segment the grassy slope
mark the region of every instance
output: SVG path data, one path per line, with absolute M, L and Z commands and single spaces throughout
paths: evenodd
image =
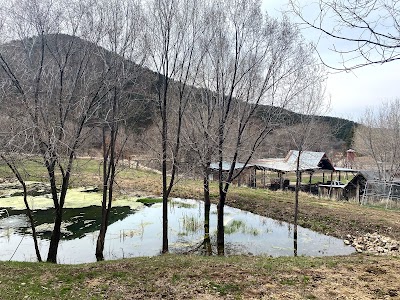
M 0 263 L 0 299 L 9 299 L 191 299 L 213 299 L 218 297 L 230 299 L 383 299 L 399 299 L 400 291 L 399 258 L 375 257 L 363 255 L 345 257 L 315 258 L 300 257 L 296 258 L 234 257 L 208 257 L 167 255 L 153 258 L 138 258 L 92 264 L 72 266 L 31 263 Z

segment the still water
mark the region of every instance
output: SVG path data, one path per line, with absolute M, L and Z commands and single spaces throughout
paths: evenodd
M 105 251 L 105 259 L 113 259 L 142 256 L 152 256 L 160 254 L 162 233 L 162 206 L 159 202 L 149 206 L 144 206 L 139 209 L 134 210 L 129 207 L 114 207 L 106 238 Z M 227 247 L 227 254 L 240 254 L 282 256 L 293 256 L 293 226 L 289 224 L 230 207 L 225 207 L 225 240 Z M 58 254 L 58 263 L 75 264 L 95 261 L 95 247 L 98 234 L 101 209 L 97 206 L 65 209 L 64 222 L 62 230 L 63 238 L 60 243 Z M 191 249 L 201 243 L 203 235 L 203 219 L 204 203 L 200 201 L 183 199 L 172 199 L 169 206 L 169 236 L 170 252 L 183 252 Z M 0 260 L 35 261 L 35 256 L 33 243 L 29 230 L 28 220 L 22 211 L 7 209 L 7 211 L 0 209 Z M 346 255 L 354 252 L 354 248 L 344 245 L 342 240 L 314 232 L 304 228 L 298 227 L 298 255 L 316 256 L 333 255 Z M 39 233 L 39 244 L 42 257 L 46 259 L 52 220 L 52 210 L 39 210 L 35 212 Z M 211 205 L 210 230 L 214 239 L 216 235 L 217 210 L 216 205 Z

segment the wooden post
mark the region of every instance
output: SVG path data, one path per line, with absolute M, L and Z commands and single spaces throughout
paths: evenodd
M 254 169 L 254 186 L 252 187 L 256 188 L 257 186 L 257 170 L 255 166 Z
M 264 168 L 263 170 L 263 187 L 265 190 L 266 184 L 266 177 L 265 179 L 266 172 Z
M 359 180 L 357 180 L 356 191 L 356 195 L 355 197 L 359 204 L 360 202 L 360 184 Z

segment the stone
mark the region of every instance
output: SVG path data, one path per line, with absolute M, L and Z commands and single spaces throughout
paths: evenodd
M 346 245 L 351 245 L 355 248 L 358 253 L 361 253 L 365 251 L 369 253 L 377 254 L 382 255 L 400 255 L 400 242 L 392 239 L 388 237 L 382 236 L 375 232 L 373 233 L 368 233 L 363 236 L 357 237 L 353 237 L 350 235 L 346 235 L 347 239 L 343 240 Z

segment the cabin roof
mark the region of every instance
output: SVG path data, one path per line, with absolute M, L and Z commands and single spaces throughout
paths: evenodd
M 223 161 L 222 164 L 222 171 L 229 171 L 231 167 L 232 162 Z M 215 162 L 210 164 L 210 169 L 213 170 L 219 170 L 219 162 Z M 235 170 L 240 169 L 241 169 L 246 166 L 245 165 L 244 163 L 236 162 L 235 166 Z M 251 164 L 247 164 L 246 167 L 253 167 L 253 165 Z
M 275 171 L 286 172 L 292 172 L 297 170 L 297 159 L 299 156 L 299 151 L 295 150 L 290 150 L 285 158 L 275 158 L 259 159 L 251 162 L 252 164 L 261 169 L 266 169 Z M 300 155 L 299 170 L 302 171 L 308 171 L 320 169 L 329 170 L 334 170 L 334 167 L 328 158 L 325 152 L 302 151 Z

